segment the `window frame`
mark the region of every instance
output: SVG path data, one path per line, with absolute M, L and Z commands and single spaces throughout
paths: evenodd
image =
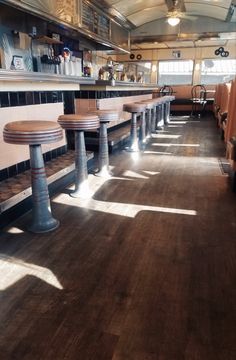
M 195 64 L 195 60 L 193 59 L 165 59 L 163 60 L 158 60 L 158 72 L 157 85 L 160 86 L 168 85 L 172 86 L 191 85 L 193 84 L 194 74 Z M 190 61 L 192 62 L 192 66 L 191 81 L 188 83 L 174 83 L 176 84 L 170 83 L 166 84 L 162 84 L 159 82 L 160 76 L 160 63 L 169 62 L 190 62 Z

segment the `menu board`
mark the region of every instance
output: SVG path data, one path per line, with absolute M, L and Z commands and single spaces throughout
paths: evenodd
M 101 14 L 91 6 L 83 0 L 82 5 L 82 27 L 94 33 L 99 35 L 105 39 L 109 40 L 110 34 L 110 20 L 105 16 Z

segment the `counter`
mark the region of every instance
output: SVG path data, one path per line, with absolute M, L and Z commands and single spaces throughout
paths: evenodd
M 91 87 L 89 84 L 89 86 L 83 85 L 80 90 L 85 90 L 106 91 L 133 91 L 137 90 L 140 91 L 147 90 L 151 91 L 159 89 L 158 88 L 157 84 L 148 84 L 133 82 L 117 81 L 111 82 L 113 81 L 100 80 L 96 80 L 95 84 Z
M 66 76 L 57 74 L 52 74 L 36 72 L 30 72 L 11 70 L 6 70 L 0 69 L 0 91 L 18 91 L 51 91 L 55 90 L 66 91 L 70 91 L 79 90 L 81 84 L 95 84 L 95 79 L 87 77 Z
M 75 91 L 75 112 L 91 111 L 99 109 L 113 109 L 119 111 L 120 115 L 120 119 L 116 122 L 112 122 L 107 126 L 110 128 L 116 127 L 118 125 L 129 120 L 130 120 L 131 114 L 123 111 L 123 106 L 125 103 L 134 102 L 150 99 L 152 98 L 153 91 L 158 89 L 157 84 L 147 84 L 131 82 L 117 81 L 114 82 L 110 81 L 98 80 L 93 84 L 81 84 L 80 91 Z

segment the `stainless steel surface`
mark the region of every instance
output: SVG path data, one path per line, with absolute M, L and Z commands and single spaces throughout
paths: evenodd
M 113 86 L 120 86 L 137 87 L 144 88 L 148 87 L 148 88 L 152 87 L 156 88 L 158 87 L 157 84 L 153 83 L 152 85 L 151 83 L 149 84 L 134 82 L 120 81 L 116 81 L 115 79 L 115 85 Z M 112 86 L 112 84 L 113 82 L 109 80 L 96 80 L 96 85 L 103 86 Z
M 0 69 L 0 92 L 9 91 L 79 91 L 81 84 L 87 85 L 90 84 L 90 85 L 95 84 L 95 79 L 82 77 L 68 76 L 53 74 L 37 73 L 31 72 L 3 70 Z
M 95 79 L 93 78 L 85 77 L 67 76 L 55 74 L 37 73 L 33 72 L 29 72 L 10 70 L 6 70 L 0 69 L 0 81 L 21 82 L 31 81 L 38 82 L 49 82 L 66 83 L 87 84 L 95 84 Z

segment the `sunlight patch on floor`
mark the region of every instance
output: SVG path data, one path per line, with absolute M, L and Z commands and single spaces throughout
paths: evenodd
M 174 124 L 178 125 L 181 124 L 187 124 L 187 121 L 175 121 L 171 120 L 171 124 L 173 125 Z M 168 125 L 169 127 L 169 124 Z
M 0 290 L 4 290 L 15 284 L 18 281 L 22 279 L 26 276 L 32 276 L 36 277 L 41 280 L 58 289 L 62 290 L 63 288 L 57 278 L 52 271 L 44 267 L 39 266 L 29 263 L 27 263 L 19 259 L 12 257 L 7 256 L 3 254 L 0 254 L 0 271 L 1 275 L 0 280 Z
M 124 171 L 122 175 L 124 176 L 138 178 L 144 179 L 148 179 L 150 177 L 146 176 L 145 176 L 137 172 L 129 170 L 125 170 L 127 171 Z
M 99 190 L 99 188 L 103 186 L 106 182 L 115 180 L 128 181 L 134 181 L 134 179 L 121 176 L 112 176 L 108 178 L 106 177 L 100 177 L 96 176 L 93 174 L 89 174 L 88 177 L 87 181 L 89 189 L 89 195 L 91 195 L 86 197 L 80 196 L 78 197 L 79 201 L 84 200 L 85 202 L 90 200 L 95 193 L 95 192 Z M 62 203 L 59 201 L 56 200 L 65 194 L 58 194 L 53 200 L 53 202 L 57 202 Z M 66 189 L 70 192 L 69 193 L 74 191 L 74 184 L 72 184 Z
M 143 173 L 147 175 L 151 175 L 151 176 L 156 175 L 161 173 L 159 172 L 147 171 L 143 170 L 139 170 L 139 172 L 137 172 L 129 170 L 125 170 L 122 175 L 125 176 L 137 178 L 144 179 L 149 179 L 150 177 L 150 176 L 146 176 L 141 173 Z
M 171 128 L 181 128 L 184 126 L 180 125 L 176 125 L 168 124 L 168 127 Z
M 141 171 L 149 175 L 155 175 L 160 174 L 160 172 L 156 172 L 152 171 L 143 170 Z
M 198 147 L 201 145 L 199 144 L 186 144 L 170 143 L 154 143 L 150 145 L 155 146 L 169 147 L 173 146 L 178 147 Z
M 154 151 L 145 150 L 144 153 L 145 154 L 151 154 L 166 155 L 172 155 L 174 154 L 170 152 L 166 152 Z
M 140 158 L 141 155 L 140 152 L 131 152 L 131 159 L 134 160 L 132 161 L 136 163 Z
M 6 232 L 12 234 L 19 234 L 24 232 L 24 231 L 16 227 L 8 227 L 10 228 L 6 228 Z
M 155 138 L 159 138 L 163 139 L 161 138 L 172 139 L 177 139 L 181 137 L 183 135 L 176 135 L 160 134 L 153 134 L 152 137 Z
M 87 209 L 90 210 L 108 213 L 109 214 L 124 216 L 132 218 L 136 217 L 137 214 L 142 211 L 148 211 L 166 213 L 184 215 L 192 216 L 196 216 L 197 212 L 194 210 L 183 209 L 166 207 L 153 206 L 132 204 L 126 203 L 119 203 L 115 202 L 103 201 L 92 199 L 88 200 L 80 199 L 75 199 L 75 201 L 71 200 L 68 196 L 64 196 L 53 200 L 54 202 Z

